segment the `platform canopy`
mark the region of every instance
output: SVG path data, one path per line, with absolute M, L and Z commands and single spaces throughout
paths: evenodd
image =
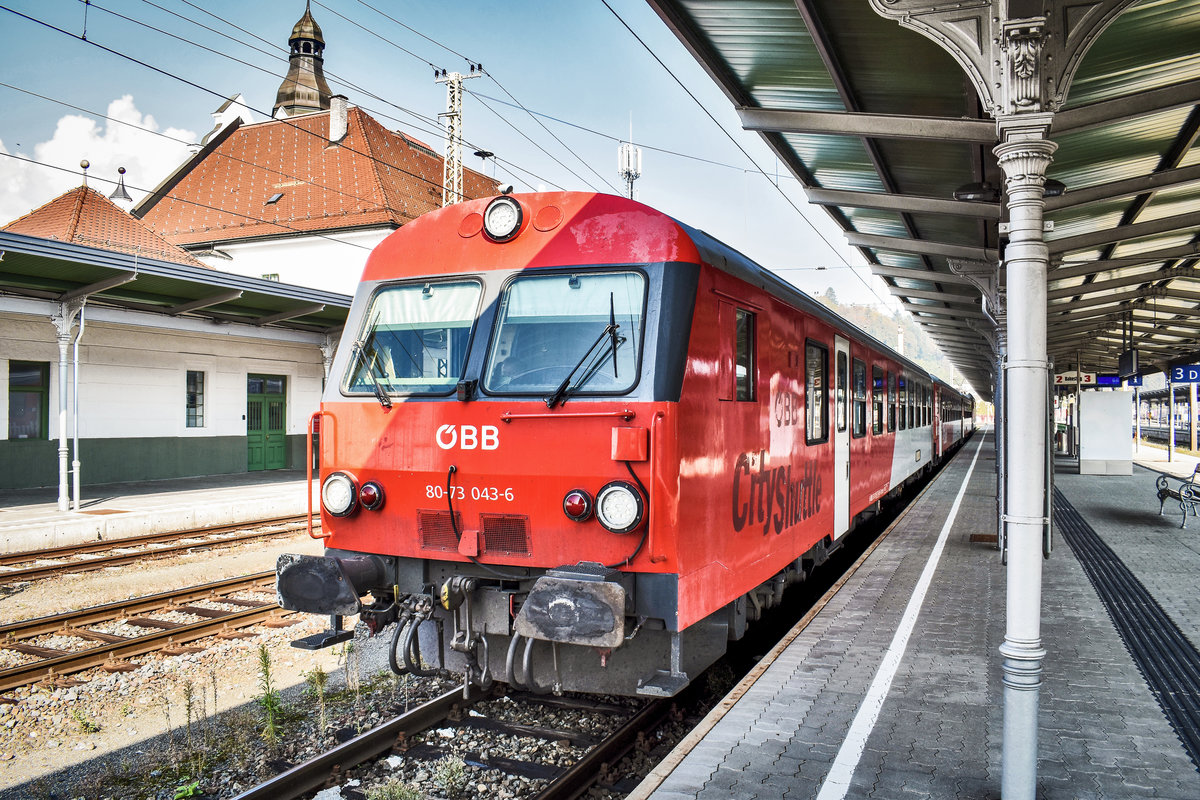
M 1050 69 L 1043 91 L 1053 118 L 1048 137 L 1059 146 L 1046 173 L 1046 237 L 1049 247 L 1047 348 L 1057 370 L 1117 371 L 1120 353 L 1136 346 L 1143 374 L 1200 358 L 1200 147 L 1200 0 L 1072 3 L 1002 0 L 934 4 L 901 0 L 647 0 L 738 108 L 744 129 L 756 130 L 804 186 L 811 202 L 825 208 L 894 294 L 985 399 L 993 399 L 998 309 L 1002 314 L 1007 220 L 1003 176 L 992 149 L 1001 140 L 988 102 L 977 90 L 988 63 L 975 74 L 931 36 L 907 25 L 922 14 L 942 14 L 941 37 L 988 41 L 987 26 L 1043 15 L 1046 29 L 1059 32 L 1065 58 L 1075 58 L 1069 36 L 1086 15 L 1106 14 L 1099 34 L 1079 60 L 1065 88 L 1054 85 Z
M 258 326 L 339 335 L 348 315 L 352 297 L 344 295 L 163 260 L 14 233 L 0 232 L 0 294 L 65 302 L 87 298 L 89 303 L 175 316 L 200 317 L 223 323 L 235 322 Z

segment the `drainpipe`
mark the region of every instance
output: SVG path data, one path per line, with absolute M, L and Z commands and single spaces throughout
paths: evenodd
M 80 488 L 81 480 L 80 471 L 81 463 L 79 459 L 79 416 L 80 394 L 79 369 L 79 345 L 84 332 L 85 320 L 85 300 L 79 310 L 79 325 L 74 341 L 73 385 L 74 389 L 73 418 L 73 430 L 74 434 L 73 447 L 74 457 L 71 466 L 73 478 L 73 511 L 79 511 L 81 492 Z

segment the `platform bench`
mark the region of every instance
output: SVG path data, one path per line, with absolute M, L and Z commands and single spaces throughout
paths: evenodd
M 1198 516 L 1198 506 L 1200 506 L 1200 464 L 1198 464 L 1189 478 L 1180 481 L 1178 485 L 1173 488 L 1170 484 L 1172 479 L 1165 475 L 1161 475 L 1156 479 L 1157 496 L 1160 501 L 1160 514 L 1161 516 L 1167 499 L 1174 499 L 1178 501 L 1182 515 L 1181 529 L 1185 527 L 1189 509 L 1193 516 Z

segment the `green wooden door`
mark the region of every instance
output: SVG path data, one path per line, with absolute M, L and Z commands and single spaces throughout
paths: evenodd
M 247 438 L 248 456 L 247 469 L 251 471 L 283 468 L 287 466 L 285 376 L 249 375 L 247 383 Z

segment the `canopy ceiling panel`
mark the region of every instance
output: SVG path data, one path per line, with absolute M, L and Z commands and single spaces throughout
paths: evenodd
M 745 128 L 757 130 L 900 301 L 933 336 L 954 331 L 947 355 L 983 398 L 992 399 L 995 363 L 981 290 L 950 271 L 950 259 L 982 260 L 1003 287 L 1006 213 L 1001 173 L 993 151 L 999 133 L 957 60 L 930 39 L 876 14 L 866 0 L 647 0 L 737 107 Z M 1113 371 L 1134 319 L 1145 372 L 1200 360 L 1200 341 L 1174 322 L 1200 322 L 1200 290 L 1191 276 L 1200 248 L 1200 0 L 1144 0 L 1118 15 L 1082 58 L 1048 135 L 1058 146 L 1046 177 L 1062 183 L 1066 192 L 1045 202 L 1050 250 L 1050 355 L 1061 369 L 1081 357 L 1086 370 Z M 1053 24 L 1075 6 L 1063 0 L 1046 0 L 1042 7 Z M 982 191 L 974 201 L 955 201 L 955 193 L 970 186 Z M 998 16 L 1013 5 L 995 0 Z

